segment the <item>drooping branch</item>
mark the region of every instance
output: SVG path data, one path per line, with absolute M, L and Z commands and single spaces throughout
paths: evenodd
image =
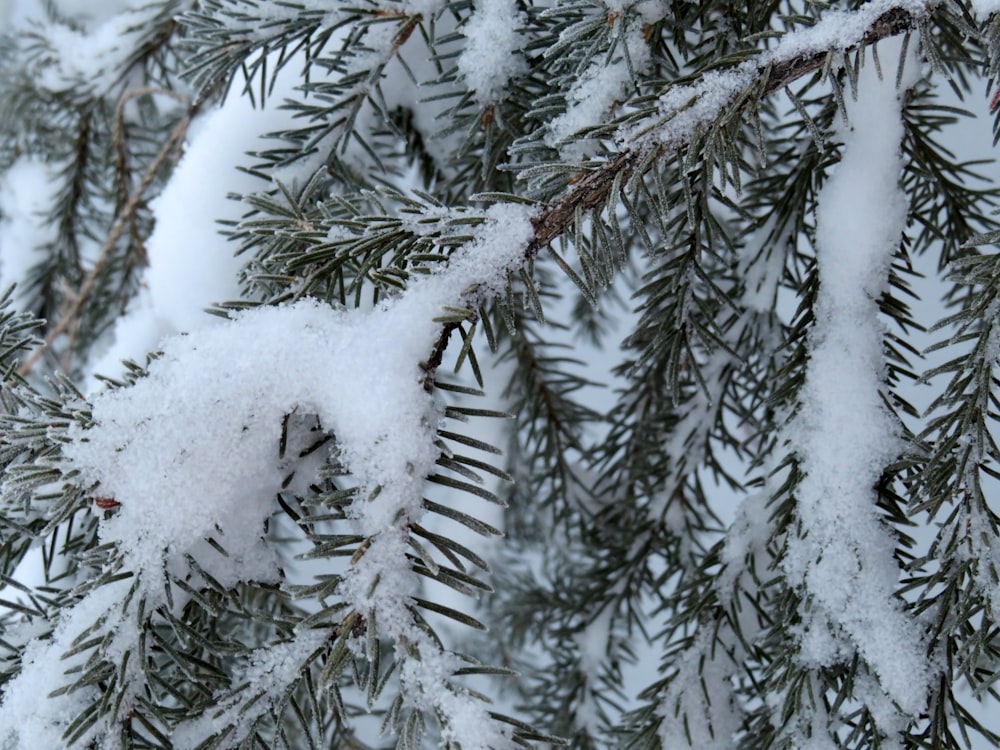
M 20 376 L 27 376 L 41 357 L 61 335 L 68 332 L 78 321 L 79 315 L 89 302 L 102 272 L 110 260 L 115 247 L 134 219 L 136 213 L 144 203 L 147 192 L 157 175 L 177 148 L 183 143 L 193 118 L 199 113 L 216 89 L 211 87 L 201 94 L 188 108 L 184 115 L 173 129 L 123 206 L 98 254 L 97 259 L 77 291 L 69 308 L 47 334 L 44 340 L 26 359 L 19 369 Z M 131 96 L 130 92 L 124 92 L 123 101 Z
M 749 83 L 734 89 L 729 99 L 709 112 L 700 120 L 692 121 L 686 133 L 672 133 L 668 140 L 657 141 L 655 131 L 633 147 L 626 149 L 575 182 L 561 195 L 543 207 L 533 221 L 535 235 L 525 250 L 525 259 L 530 260 L 556 239 L 572 229 L 578 216 L 585 215 L 606 205 L 613 191 L 620 190 L 641 171 L 647 170 L 660 159 L 689 145 L 698 127 L 714 119 L 728 107 L 735 104 L 741 110 L 745 110 L 761 99 L 784 89 L 793 82 L 829 64 L 837 47 L 829 47 L 783 56 L 780 48 L 739 66 L 731 72 L 734 81 L 747 77 L 748 68 L 753 72 Z M 877 15 L 857 42 L 839 48 L 846 53 L 917 28 L 921 14 L 901 4 L 890 8 Z M 461 325 L 455 321 L 443 324 L 438 338 L 425 366 L 428 372 L 427 382 L 433 381 L 433 374 L 440 365 L 452 334 Z M 688 99 L 699 97 L 718 84 L 718 80 L 691 86 Z M 934 8 L 935 2 L 905 4 L 920 7 L 925 14 Z M 755 98 L 746 94 L 755 90 L 761 92 Z
M 665 143 L 657 143 L 654 137 L 647 142 L 622 152 L 579 180 L 565 193 L 547 205 L 535 220 L 536 236 L 525 252 L 529 259 L 571 228 L 579 211 L 586 214 L 605 205 L 615 185 L 625 185 L 641 167 L 648 169 L 655 161 L 686 146 L 694 134 L 693 129 L 684 137 L 674 137 Z M 742 101 L 741 108 L 745 109 L 755 102 L 742 95 L 748 90 L 760 89 L 760 99 L 782 90 L 792 82 L 827 65 L 834 50 L 823 49 L 782 59 L 768 59 L 772 55 L 762 54 L 760 61 L 739 66 L 738 70 L 751 65 L 756 66 L 756 74 L 751 84 L 733 95 L 729 102 Z M 901 7 L 893 7 L 880 15 L 872 22 L 859 42 L 846 48 L 847 52 L 914 29 L 919 19 L 913 12 Z M 696 84 L 691 92 L 692 98 L 700 95 Z M 715 114 L 719 114 L 726 108 L 724 104 L 716 109 Z M 707 90 L 708 84 L 700 88 Z
M 226 82 L 223 77 L 216 77 L 202 87 L 181 119 L 167 137 L 134 190 L 126 196 L 126 200 L 114 221 L 91 269 L 72 298 L 67 310 L 47 333 L 43 341 L 26 359 L 19 369 L 19 375 L 27 376 L 38 361 L 60 336 L 68 334 L 72 348 L 73 331 L 98 284 L 102 273 L 111 259 L 116 246 L 126 232 L 133 224 L 138 210 L 144 205 L 147 193 L 157 176 L 184 141 L 193 120 Z M 422 14 L 391 13 L 375 12 L 375 17 L 390 17 L 399 19 L 400 25 L 387 51 L 383 65 L 399 54 L 402 47 L 425 18 Z M 133 98 L 152 93 L 165 94 L 177 99 L 179 95 L 163 90 L 143 87 L 125 91 L 117 102 L 114 141 L 116 148 L 122 148 L 120 128 L 122 108 Z M 142 51 L 143 55 L 157 48 L 171 37 L 169 32 Z M 260 60 L 250 65 L 247 86 L 255 68 L 267 57 L 263 55 Z M 115 158 L 119 169 L 124 169 L 124 155 L 118 152 Z M 319 28 L 321 24 L 317 22 L 313 29 Z M 176 27 L 172 23 L 170 32 Z

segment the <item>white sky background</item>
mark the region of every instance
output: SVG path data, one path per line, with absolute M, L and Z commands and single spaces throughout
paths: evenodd
M 148 292 L 137 298 L 128 315 L 121 321 L 104 357 L 94 363 L 95 370 L 114 376 L 116 362 L 124 357 L 139 359 L 169 334 L 218 327 L 218 319 L 201 313 L 203 307 L 235 296 L 235 275 L 240 264 L 231 258 L 232 245 L 223 241 L 213 220 L 223 216 L 234 218 L 241 213 L 240 207 L 225 198 L 227 192 L 257 189 L 261 183 L 234 171 L 227 171 L 226 165 L 238 162 L 242 151 L 258 147 L 256 133 L 277 127 L 284 114 L 273 110 L 258 112 L 250 110 L 244 100 L 234 96 L 220 109 L 203 116 L 192 130 L 186 155 L 164 195 L 152 206 L 159 222 L 150 244 L 152 266 L 147 275 Z M 993 153 L 989 116 L 950 129 L 951 145 L 960 159 L 980 158 Z M 90 2 L 83 0 L 61 0 L 57 5 L 67 13 L 86 16 L 96 27 L 123 7 L 137 5 L 129 0 Z M 0 222 L 0 274 L 6 281 L 24 259 L 9 253 L 14 237 L 19 243 L 34 230 L 29 224 L 15 224 Z M 37 3 L 33 0 L 0 0 L 0 25 L 19 23 Z M 614 350 L 605 357 L 591 357 L 591 378 L 609 383 L 609 367 L 618 361 Z M 941 312 L 926 305 L 940 287 L 932 278 L 915 286 L 926 300 L 919 310 L 929 321 Z M 0 180 L 0 200 L 8 208 L 17 200 L 30 205 L 30 195 L 15 194 L 9 181 Z M 593 392 L 592 406 L 600 409 L 611 406 L 614 396 L 610 382 L 607 389 Z M 44 185 L 44 176 L 27 164 L 20 166 L 26 180 L 35 179 Z M 988 96 L 985 92 L 964 105 L 984 112 Z M 915 389 L 912 400 L 918 407 L 926 402 L 925 389 Z M 191 266 L 201 269 L 198 286 L 178 282 L 192 279 Z M 281 383 L 269 382 L 259 393 L 271 396 Z M 993 165 L 980 168 L 1000 181 L 1000 168 Z M 91 471 L 99 472 L 100 460 L 94 457 L 86 464 Z M 389 560 L 397 552 L 387 538 L 385 554 Z M 215 341 L 214 334 L 207 332 L 192 341 Z M 728 512 L 719 508 L 726 520 L 736 515 L 735 504 Z M 230 137 L 235 131 L 248 133 L 246 141 Z M 227 386 L 232 392 L 246 395 L 235 382 Z M 132 481 L 127 478 L 99 478 L 103 481 Z M 107 535 L 125 537 L 109 527 Z M 648 684 L 653 676 L 644 674 L 642 684 Z M 339 324 L 327 321 L 315 325 Z M 394 372 L 403 366 L 392 364 Z M 924 272 L 936 273 L 932 266 Z

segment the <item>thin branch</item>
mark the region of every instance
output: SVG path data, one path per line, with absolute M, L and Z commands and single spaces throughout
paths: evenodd
M 541 249 L 573 226 L 579 208 L 586 213 L 605 205 L 614 185 L 625 185 L 643 164 L 647 169 L 658 159 L 687 145 L 692 134 L 688 132 L 688 137 L 653 146 L 654 158 L 650 160 L 647 145 L 623 151 L 598 169 L 588 174 L 575 183 L 570 190 L 549 204 L 534 221 L 536 234 L 526 251 L 526 258 L 534 257 Z M 756 68 L 757 76 L 750 85 L 733 96 L 730 101 L 739 100 L 747 90 L 759 87 L 761 93 L 759 99 L 747 98 L 740 108 L 745 109 L 757 101 L 778 91 L 782 91 L 792 82 L 822 67 L 829 60 L 830 50 L 822 50 Z M 876 19 L 863 36 L 861 42 L 845 50 L 849 52 L 882 39 L 912 30 L 918 21 L 910 12 L 900 8 L 892 8 Z
M 687 132 L 662 143 L 652 140 L 623 151 L 573 184 L 571 188 L 545 206 L 533 220 L 534 237 L 525 250 L 525 259 L 530 260 L 554 240 L 572 228 L 577 216 L 605 206 L 612 191 L 629 182 L 639 170 L 647 170 L 659 159 L 688 145 L 695 130 L 695 124 Z M 828 61 L 833 50 L 825 49 L 797 55 L 786 59 L 770 59 L 764 64 L 758 63 L 753 81 L 736 92 L 716 112 L 721 113 L 729 103 L 740 102 L 738 108 L 743 111 L 765 97 L 784 89 L 792 82 L 823 67 Z M 913 30 L 918 25 L 918 18 L 908 10 L 894 6 L 874 20 L 857 44 L 847 47 L 843 52 L 850 52 L 883 39 Z M 425 366 L 426 382 L 433 382 L 435 371 L 440 365 L 452 334 L 459 324 L 451 322 L 444 324 Z M 756 89 L 760 92 L 757 96 L 747 95 Z
M 82 283 L 70 307 L 46 336 L 42 344 L 29 355 L 18 371 L 21 376 L 27 376 L 41 357 L 52 345 L 59 336 L 67 332 L 78 320 L 79 315 L 88 302 L 97 284 L 101 273 L 111 258 L 112 252 L 133 219 L 153 181 L 176 147 L 183 142 L 192 121 L 213 93 L 214 88 L 209 88 L 200 95 L 173 129 L 116 218 L 92 268 Z
M 115 111 L 112 138 L 112 142 L 116 155 L 116 166 L 121 184 L 122 193 L 126 196 L 126 204 L 131 193 L 131 187 L 129 179 L 127 144 L 127 133 L 125 121 L 125 109 L 128 103 L 134 99 L 144 96 L 163 95 L 174 99 L 182 104 L 188 103 L 186 97 L 172 90 L 160 87 L 145 86 L 127 90 L 121 96 L 116 106 Z

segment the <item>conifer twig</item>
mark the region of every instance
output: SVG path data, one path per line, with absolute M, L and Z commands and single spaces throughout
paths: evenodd
M 580 213 L 587 214 L 606 205 L 612 190 L 628 183 L 639 170 L 647 170 L 660 158 L 687 145 L 693 133 L 663 143 L 643 144 L 620 152 L 600 167 L 586 174 L 563 193 L 544 207 L 533 221 L 536 234 L 525 250 L 525 259 L 530 260 L 551 242 L 571 229 Z M 758 67 L 755 79 L 731 97 L 730 102 L 739 101 L 742 110 L 763 98 L 786 88 L 792 82 L 823 67 L 829 58 L 830 50 L 823 49 Z M 846 53 L 913 29 L 918 19 L 908 10 L 896 6 L 886 11 L 873 22 L 858 43 L 847 48 Z M 432 382 L 436 369 L 440 366 L 451 335 L 460 323 L 451 322 L 444 324 L 425 366 L 426 382 Z M 745 97 L 746 92 L 758 88 L 760 97 Z M 650 159 L 650 150 L 655 152 Z
M 535 221 L 536 236 L 526 251 L 526 257 L 530 259 L 549 243 L 572 227 L 579 208 L 587 213 L 606 204 L 609 195 L 615 184 L 625 185 L 642 165 L 650 166 L 658 159 L 687 145 L 688 139 L 684 138 L 651 147 L 656 151 L 654 160 L 648 158 L 647 146 L 641 146 L 623 151 L 598 169 L 587 174 L 575 183 L 571 189 L 549 204 Z M 758 76 L 747 88 L 760 88 L 762 98 L 783 90 L 792 82 L 822 67 L 828 59 L 829 50 L 822 50 L 758 68 Z M 917 20 L 910 12 L 900 8 L 892 8 L 877 19 L 863 36 L 859 44 L 848 48 L 847 52 L 912 29 Z M 746 88 L 732 97 L 731 101 L 737 101 L 743 97 Z M 748 107 L 753 101 L 746 98 L 740 108 Z
M 132 193 L 129 176 L 127 143 L 127 134 L 125 120 L 125 109 L 128 103 L 135 99 L 145 96 L 160 95 L 172 98 L 182 104 L 186 104 L 186 97 L 175 91 L 161 87 L 144 86 L 127 90 L 120 98 L 115 109 L 112 137 L 112 143 L 115 150 L 115 162 L 121 184 L 121 189 L 127 205 Z M 135 212 L 132 214 L 133 236 L 136 232 L 135 223 Z
M 143 201 L 146 193 L 158 173 L 174 150 L 185 138 L 191 123 L 215 89 L 212 87 L 204 91 L 188 108 L 187 112 L 175 126 L 117 216 L 92 268 L 82 283 L 70 307 L 48 333 L 43 341 L 26 359 L 17 372 L 22 376 L 27 376 L 41 357 L 63 333 L 67 332 L 78 320 L 78 316 L 87 303 L 96 286 L 101 273 L 107 264 L 116 245 L 126 230 Z

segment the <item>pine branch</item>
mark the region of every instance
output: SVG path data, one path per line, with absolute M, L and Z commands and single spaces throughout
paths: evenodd
M 1000 520 L 988 501 L 997 472 L 997 260 L 962 243 L 995 225 L 988 215 L 1000 189 L 978 183 L 978 162 L 957 163 L 938 135 L 959 111 L 939 104 L 941 75 L 962 91 L 1000 69 L 999 27 L 970 3 L 910 0 L 653 3 L 409 0 L 327 9 L 307 0 L 202 0 L 150 38 L 162 53 L 106 46 L 100 80 L 78 92 L 46 89 L 88 67 L 32 82 L 61 44 L 40 31 L 34 56 L 0 38 L 0 62 L 29 60 L 0 86 L 20 112 L 0 115 L 2 211 L 32 213 L 15 193 L 21 174 L 58 194 L 40 222 L 24 221 L 34 258 L 32 304 L 56 313 L 41 347 L 17 325 L 0 338 L 0 363 L 9 381 L 0 393 L 0 573 L 10 576 L 40 547 L 45 587 L 0 578 L 0 744 L 98 745 L 112 735 L 145 747 L 369 747 L 377 719 L 401 748 L 550 746 L 554 730 L 581 748 L 795 748 L 813 740 L 856 750 L 892 743 L 957 749 L 968 731 L 997 740 L 967 709 L 966 686 L 995 700 Z M 208 233 L 220 217 L 244 266 L 220 272 L 238 300 L 196 299 L 231 319 L 214 326 L 176 321 L 165 304 L 179 275 L 202 267 L 156 257 L 135 297 L 147 234 L 153 254 L 177 242 L 187 205 L 148 199 L 163 184 L 181 187 L 198 158 L 166 177 L 199 105 L 177 94 L 176 66 L 184 62 L 193 78 L 233 86 L 218 122 L 247 102 L 270 107 L 218 133 L 191 127 L 192 142 L 245 167 L 243 217 L 228 213 L 216 180 L 188 199 Z M 936 410 L 923 416 L 907 403 L 925 313 L 911 284 L 928 252 L 959 269 L 948 304 L 949 361 L 935 370 Z M 38 363 L 64 350 L 66 369 L 92 376 L 89 347 L 115 322 L 113 353 L 147 345 L 145 323 L 186 329 L 160 343 L 164 355 L 88 399 L 60 377 L 42 395 Z M 482 704 L 483 679 L 508 676 L 522 670 L 512 720 Z M 878 240 L 879 263 L 841 263 L 849 227 Z M 600 315 L 623 348 L 614 361 L 581 345 Z M 894 133 L 901 116 L 906 129 L 899 167 L 853 153 L 899 154 L 871 133 Z M 633 295 L 628 313 L 567 311 L 570 298 L 593 305 Z M 28 732 L 15 719 L 33 711 L 39 684 L 50 690 Z M 636 697 L 635 673 L 658 661 L 660 674 Z M 843 173 L 853 202 L 823 201 Z M 500 439 L 478 417 L 512 417 Z M 907 533 L 926 511 L 937 537 Z M 873 184 L 894 201 L 856 201 Z M 857 301 L 858 323 L 833 303 L 834 299 Z M 450 627 L 493 625 L 487 638 Z M 185 102 L 162 110 L 152 92 Z M 827 379 L 844 362 L 865 370 Z M 910 687 L 935 681 L 925 702 Z M 880 425 L 878 442 L 853 430 Z M 843 232 L 821 225 L 821 206 Z M 446 365 L 464 380 L 443 382 Z
M 634 178 L 637 173 L 645 172 L 658 160 L 681 150 L 691 142 L 698 129 L 710 121 L 706 118 L 691 124 L 686 131 L 673 136 L 668 142 L 657 144 L 655 130 L 650 138 L 653 143 L 625 150 L 602 166 L 580 178 L 566 193 L 548 204 L 535 220 L 536 235 L 526 252 L 526 257 L 533 257 L 557 237 L 568 231 L 574 224 L 579 212 L 588 213 L 607 204 L 615 192 Z M 822 50 L 813 53 L 797 55 L 789 59 L 757 66 L 751 82 L 735 92 L 726 103 L 719 106 L 711 114 L 718 117 L 735 103 L 735 111 L 727 111 L 729 117 L 755 107 L 760 100 L 776 92 L 783 91 L 795 80 L 831 64 L 833 50 Z M 847 47 L 843 52 L 850 52 L 888 37 L 914 30 L 920 19 L 903 8 L 893 8 L 877 18 L 857 44 Z M 692 98 L 705 94 L 709 86 L 703 86 L 701 92 L 697 84 L 693 87 Z
M 638 145 L 625 149 L 605 163 L 575 180 L 563 194 L 541 207 L 533 219 L 534 236 L 523 253 L 526 261 L 532 259 L 559 237 L 570 231 L 581 218 L 614 202 L 623 188 L 668 155 L 683 151 L 697 136 L 700 130 L 717 118 L 735 118 L 744 112 L 753 110 L 761 100 L 777 92 L 785 91 L 791 83 L 822 68 L 828 68 L 833 64 L 834 48 L 794 54 L 787 59 L 769 59 L 767 52 L 758 55 L 762 62 L 747 61 L 739 67 L 750 72 L 740 77 L 748 80 L 733 91 L 725 102 L 716 104 L 699 118 L 685 124 L 685 128 L 660 142 L 655 128 Z M 883 39 L 912 31 L 921 21 L 921 17 L 901 6 L 884 12 L 872 21 L 860 40 L 842 50 L 845 54 L 873 44 Z M 445 324 L 427 362 L 429 378 L 439 365 L 451 335 L 459 323 Z M 717 81 L 692 85 L 689 99 L 695 100 L 706 95 Z M 928 3 L 929 10 L 935 3 Z
M 59 320 L 47 333 L 43 342 L 25 360 L 17 372 L 23 377 L 30 374 L 36 363 L 61 335 L 70 331 L 79 324 L 80 315 L 88 303 L 117 244 L 131 224 L 137 212 L 146 200 L 146 194 L 160 171 L 167 163 L 174 151 L 182 145 L 192 121 L 214 94 L 214 87 L 203 91 L 187 109 L 183 117 L 174 127 L 120 211 L 100 250 L 93 266 L 74 295 L 69 309 L 62 314 Z M 118 107 L 123 106 L 125 100 L 134 95 L 127 91 Z

